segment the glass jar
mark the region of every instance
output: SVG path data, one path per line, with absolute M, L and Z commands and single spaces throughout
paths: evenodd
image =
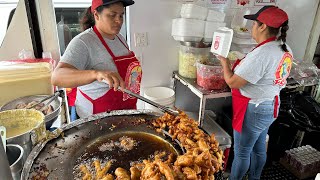
M 204 63 L 209 61 L 210 47 L 203 48 L 199 48 L 186 46 L 180 45 L 179 56 L 179 71 L 178 71 L 180 75 L 186 78 L 192 78 L 192 79 L 196 78 L 197 75 L 196 70 L 197 72 L 196 62 Z

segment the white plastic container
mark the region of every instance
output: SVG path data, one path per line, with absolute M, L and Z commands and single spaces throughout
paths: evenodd
M 233 67 L 233 66 L 236 61 L 236 60 L 240 59 L 240 60 L 244 58 L 245 56 L 246 55 L 238 51 L 230 51 L 228 55 L 228 59 L 230 60 L 231 67 Z M 231 44 L 231 48 L 232 50 L 232 46 Z
M 243 59 L 245 56 L 246 55 L 238 51 L 230 51 L 228 55 L 228 59 L 231 61 L 236 61 L 238 59 Z
M 253 45 L 257 45 L 257 42 L 252 38 L 241 38 L 234 36 L 232 40 L 232 43 L 239 44 Z
M 172 33 L 171 33 L 175 40 L 180 41 L 199 41 L 204 37 L 205 21 L 201 20 L 193 19 L 178 18 L 172 20 Z
M 214 65 L 207 65 L 199 63 L 197 63 L 197 84 L 207 90 L 221 90 L 226 88 L 227 86 L 227 85 L 224 79 L 223 73 L 223 69 L 221 65 L 218 66 Z
M 151 87 L 153 88 L 149 88 L 144 91 L 144 97 L 157 103 L 164 106 L 168 107 L 172 107 L 174 106 L 175 98 L 175 92 L 171 88 L 163 87 Z M 161 112 L 159 109 L 147 103 L 145 103 L 145 109 L 149 109 L 154 111 L 157 112 Z
M 187 36 L 173 36 L 173 38 L 177 41 L 193 42 L 199 42 L 204 38 L 202 37 Z
M 241 53 L 246 54 L 250 52 L 255 46 L 255 45 L 242 44 L 238 44 L 232 43 L 231 48 L 229 48 L 233 51 L 239 51 Z
M 213 36 L 214 32 L 218 30 L 221 27 L 225 27 L 226 25 L 226 23 L 222 22 L 212 22 L 206 21 L 205 27 L 204 40 L 206 42 L 212 42 Z
M 251 32 L 249 28 L 248 30 L 247 23 L 247 19 L 243 18 L 244 15 L 250 14 L 251 11 L 250 10 L 245 8 L 246 9 L 238 9 L 235 14 L 233 18 L 231 23 L 231 27 L 234 31 L 234 37 L 245 39 L 251 39 Z
M 211 48 L 199 48 L 186 46 L 180 45 L 179 56 L 179 67 L 178 71 L 180 75 L 186 78 L 188 78 L 195 79 L 197 75 L 196 72 L 197 71 L 196 64 L 198 62 L 205 63 L 209 61 L 210 49 Z
M 243 39 L 251 39 L 252 38 L 251 33 L 251 31 L 249 30 L 244 32 L 244 31 L 238 28 L 239 29 L 234 29 L 234 37 L 240 38 Z
M 234 15 L 234 16 L 231 23 L 231 28 L 235 30 L 237 29 L 244 28 L 246 27 L 247 23 L 247 19 L 243 18 L 245 14 L 246 15 L 250 14 L 251 11 L 249 9 L 245 8 L 243 8 L 245 9 L 239 8 Z
M 26 63 L 22 64 L 4 65 L 0 66 L 0 94 L 3 94 L 0 98 L 0 106 L 14 99 L 25 96 L 41 94 L 53 94 L 53 87 L 51 84 L 51 65 L 48 63 Z
M 216 32 L 214 32 L 212 44 L 211 48 L 211 52 L 214 54 L 222 56 L 226 58 L 227 57 L 230 50 L 231 45 L 233 36 L 233 30 L 226 27 L 221 27 L 223 28 L 219 28 Z
M 207 21 L 216 22 L 224 22 L 226 14 L 223 12 L 218 11 L 214 10 L 209 10 L 208 12 Z
M 231 50 L 238 51 L 242 53 L 246 54 L 252 50 L 257 44 L 255 40 L 251 38 L 249 39 L 244 39 L 236 37 L 233 37 L 232 41 Z
M 208 13 L 208 9 L 205 7 L 200 6 L 193 4 L 183 4 L 181 8 L 180 14 L 182 18 L 197 19 L 201 20 L 205 20 L 207 17 Z

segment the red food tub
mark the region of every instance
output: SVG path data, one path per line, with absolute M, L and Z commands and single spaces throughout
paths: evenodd
M 197 84 L 207 90 L 218 90 L 225 89 L 227 86 L 223 76 L 223 71 L 222 66 L 211 65 L 207 65 L 199 63 L 197 63 Z

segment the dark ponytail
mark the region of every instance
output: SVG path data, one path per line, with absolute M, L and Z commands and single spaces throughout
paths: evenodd
M 282 27 L 276 28 L 268 26 L 267 27 L 268 30 L 270 35 L 273 36 L 277 36 L 279 33 L 280 30 L 280 36 L 276 39 L 279 41 L 281 41 L 281 45 L 280 46 L 283 51 L 288 52 L 288 51 L 287 47 L 285 43 L 286 43 L 286 39 L 288 28 L 289 30 L 288 21 L 284 22 L 281 26 Z M 257 21 L 257 22 L 260 27 L 263 23 L 259 21 Z
M 282 41 L 281 43 L 281 47 L 283 51 L 288 52 L 288 51 L 287 47 L 285 43 L 286 43 L 286 39 L 288 28 L 289 30 L 288 21 L 287 21 L 283 23 L 281 27 L 280 34 L 280 35 L 277 40 L 281 40 Z
M 86 9 L 83 13 L 82 17 L 80 21 L 80 23 L 82 31 L 86 31 L 85 30 L 90 28 L 94 26 L 95 25 L 95 21 L 93 15 L 91 11 L 91 5 L 90 7 Z

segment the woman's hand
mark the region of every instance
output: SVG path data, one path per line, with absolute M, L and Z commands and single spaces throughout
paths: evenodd
M 220 61 L 223 68 L 223 70 L 224 78 L 229 87 L 232 88 L 238 89 L 242 87 L 247 84 L 247 81 L 242 78 L 239 76 L 233 73 L 231 69 L 230 60 L 221 56 L 217 56 L 217 57 Z
M 113 87 L 116 92 L 120 86 L 122 92 L 125 88 L 125 84 L 123 80 L 119 74 L 118 72 L 110 71 L 96 71 L 95 74 L 96 74 L 96 78 L 99 82 L 106 81 L 106 82 L 109 86 L 110 90 Z

